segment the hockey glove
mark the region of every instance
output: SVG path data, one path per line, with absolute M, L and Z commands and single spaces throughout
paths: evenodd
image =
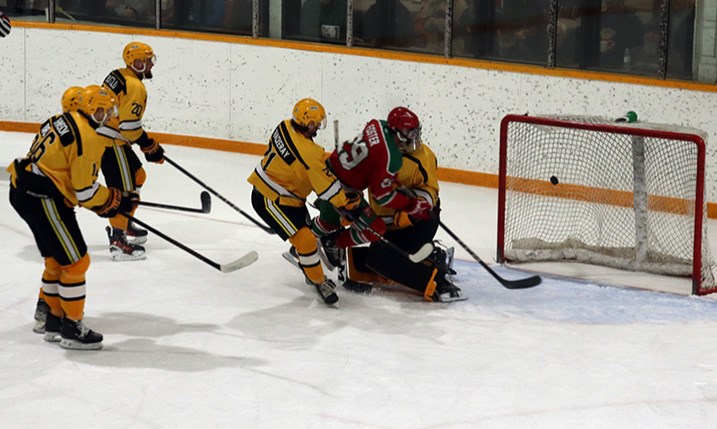
M 92 209 L 101 217 L 110 218 L 116 216 L 120 213 L 130 213 L 136 206 L 140 196 L 135 192 L 122 192 L 118 189 L 114 188 L 108 188 L 110 192 L 110 195 L 106 203 L 101 206 Z
M 135 142 L 140 146 L 141 150 L 145 155 L 146 161 L 161 164 L 164 162 L 164 150 L 160 144 L 154 139 L 149 137 L 146 132 L 143 132 L 141 136 Z
M 153 143 L 148 147 L 142 147 L 141 149 L 144 154 L 147 161 L 150 162 L 161 164 L 164 162 L 164 150 L 160 144 L 153 139 L 149 140 Z
M 361 193 L 354 191 L 349 191 L 345 193 L 347 200 L 347 204 L 343 207 L 348 214 L 347 218 L 352 221 L 352 220 L 357 218 L 361 215 L 362 205 L 363 198 Z
M 413 223 L 409 215 L 404 211 L 397 211 L 393 217 L 393 226 L 400 228 L 405 228 L 413 226 Z
M 428 201 L 423 198 L 418 197 L 412 199 L 408 205 L 403 209 L 407 214 L 414 218 L 421 220 L 430 219 L 432 216 L 432 211 L 433 207 Z

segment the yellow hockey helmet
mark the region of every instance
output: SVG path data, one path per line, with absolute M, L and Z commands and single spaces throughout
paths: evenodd
M 293 110 L 293 121 L 303 127 L 308 127 L 313 122 L 316 129 L 323 129 L 326 125 L 326 113 L 324 108 L 320 103 L 313 99 L 309 98 L 304 98 L 296 103 Z
M 91 85 L 85 88 L 80 99 L 80 103 L 79 110 L 90 116 L 98 125 L 103 125 L 112 117 L 118 116 L 118 108 L 117 101 L 114 95 L 106 89 L 97 85 Z M 102 108 L 104 113 L 102 118 L 98 119 L 95 115 Z
M 146 69 L 147 61 L 151 61 L 152 65 L 156 63 L 156 57 L 151 47 L 147 44 L 135 41 L 126 45 L 123 51 L 123 58 L 126 65 L 138 73 L 143 73 Z M 141 60 L 143 64 L 142 69 L 135 68 L 134 64 L 136 60 Z
M 75 111 L 79 110 L 81 96 L 85 89 L 81 87 L 76 86 L 72 86 L 67 89 L 63 94 L 61 100 L 61 104 L 63 112 L 64 113 Z

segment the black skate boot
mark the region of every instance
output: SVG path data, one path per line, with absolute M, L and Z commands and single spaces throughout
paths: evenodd
M 66 349 L 77 350 L 100 350 L 103 346 L 102 342 L 103 338 L 102 334 L 96 332 L 86 327 L 82 320 L 74 321 L 63 317 L 62 321 L 60 346 Z
M 308 283 L 314 286 L 318 294 L 321 298 L 325 304 L 330 305 L 337 303 L 339 298 L 335 292 L 336 285 L 332 280 L 325 278 L 322 283 L 318 284 L 312 282 L 307 279 L 307 283 Z
M 34 317 L 35 323 L 33 328 L 33 332 L 40 334 L 45 333 L 46 318 L 49 312 L 49 307 L 47 303 L 42 299 L 38 299 L 35 310 Z
M 431 299 L 435 302 L 440 302 L 445 303 L 466 300 L 467 298 L 459 288 L 445 278 L 436 279 L 437 285 L 434 293 Z
M 54 315 L 48 311 L 46 318 L 46 322 L 44 328 L 44 335 L 43 339 L 48 342 L 60 342 L 61 338 L 62 318 L 58 317 Z
M 319 253 L 328 269 L 333 271 L 336 267 L 341 272 L 345 263 L 345 249 L 341 248 L 336 245 L 336 239 L 339 233 L 334 233 L 324 236 L 320 240 L 321 244 Z
M 116 228 L 112 228 L 108 226 L 106 229 L 110 243 L 110 252 L 113 261 L 129 261 L 142 260 L 146 259 L 145 248 L 139 245 L 130 243 L 127 241 L 125 233 L 121 230 Z
M 128 228 L 125 235 L 127 242 L 132 244 L 139 245 L 146 243 L 148 234 L 148 231 L 139 227 L 134 224 L 131 220 L 128 224 Z

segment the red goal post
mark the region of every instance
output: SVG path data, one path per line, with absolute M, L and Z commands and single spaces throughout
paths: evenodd
M 628 270 L 692 278 L 692 294 L 702 295 L 717 292 L 714 261 L 711 256 L 706 229 L 705 173 L 706 133 L 692 128 L 642 122 L 618 123 L 608 118 L 589 116 L 547 116 L 507 115 L 501 122 L 500 136 L 497 262 L 575 261 Z

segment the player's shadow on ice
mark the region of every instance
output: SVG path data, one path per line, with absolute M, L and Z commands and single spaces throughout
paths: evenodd
M 214 339 L 219 334 L 215 332 L 220 326 L 209 324 L 180 324 L 172 319 L 141 313 L 120 312 L 116 313 L 104 313 L 97 317 L 88 317 L 87 324 L 104 335 L 104 348 L 98 352 L 76 351 L 66 351 L 67 359 L 90 365 L 115 368 L 152 368 L 183 372 L 206 371 L 224 367 L 248 368 L 265 366 L 267 362 L 261 359 L 232 355 L 221 355 L 208 352 L 203 348 L 209 333 Z M 188 347 L 159 344 L 154 338 L 164 337 L 188 333 L 198 333 L 202 339 L 195 347 Z M 131 337 L 114 343 L 113 338 L 121 335 Z M 242 350 L 241 344 L 237 341 L 237 346 L 228 349 Z M 222 341 L 220 336 L 216 341 Z M 223 344 L 222 349 L 228 348 Z
M 386 297 L 356 294 L 337 286 L 339 297 L 339 308 L 324 305 L 312 289 L 300 296 L 275 306 L 239 314 L 225 325 L 241 333 L 241 337 L 270 343 L 275 347 L 287 350 L 304 349 L 333 334 L 340 334 L 343 329 L 361 330 L 385 335 L 415 337 L 417 332 L 421 332 L 422 337 L 438 343 L 445 332 L 438 322 L 445 317 L 441 312 L 444 307 L 422 302 L 418 299 L 410 302 L 398 302 Z

